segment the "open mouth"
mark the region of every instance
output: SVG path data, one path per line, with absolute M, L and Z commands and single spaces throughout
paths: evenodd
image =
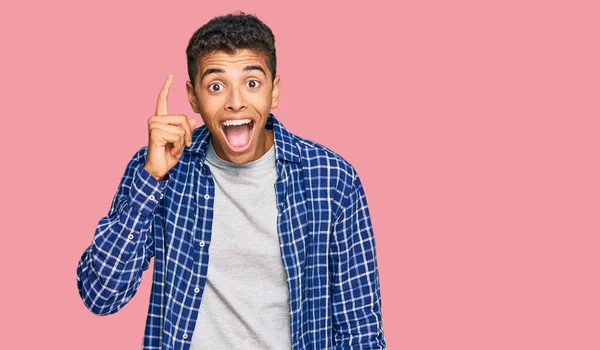
M 223 134 L 227 144 L 227 146 L 232 153 L 240 153 L 244 152 L 249 148 L 252 141 L 253 136 L 254 120 L 247 118 L 242 119 L 235 119 L 227 120 L 221 123 Z

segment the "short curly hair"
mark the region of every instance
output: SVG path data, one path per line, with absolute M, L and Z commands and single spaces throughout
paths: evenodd
M 205 56 L 216 51 L 222 51 L 228 54 L 233 54 L 239 49 L 247 49 L 264 55 L 266 59 L 268 67 L 274 81 L 276 74 L 276 60 L 275 39 L 271 29 L 254 15 L 245 13 L 241 12 L 215 17 L 197 30 L 190 39 L 186 51 L 189 77 L 192 84 L 195 88 L 195 79 L 198 68 L 198 62 Z

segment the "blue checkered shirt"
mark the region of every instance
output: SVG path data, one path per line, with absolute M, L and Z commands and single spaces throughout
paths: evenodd
M 265 128 L 273 130 L 276 155 L 276 166 L 279 176 L 274 186 L 278 211 L 277 221 L 280 247 L 288 282 L 292 349 L 386 349 L 382 325 L 380 288 L 374 236 L 364 190 L 354 168 L 340 156 L 323 146 L 288 132 L 280 122 L 270 113 Z M 98 223 L 92 243 L 84 252 L 77 266 L 77 286 L 83 302 L 94 314 L 105 315 L 115 313 L 132 299 L 141 281 L 142 274 L 150 265 L 150 259 L 154 256 L 154 273 L 143 345 L 143 349 L 189 349 L 203 294 L 209 263 L 215 187 L 209 167 L 204 163 L 210 133 L 204 125 L 193 131 L 192 146 L 186 149 L 176 165 L 160 183 L 144 169 L 147 146 L 137 152 L 127 166 L 109 211 Z

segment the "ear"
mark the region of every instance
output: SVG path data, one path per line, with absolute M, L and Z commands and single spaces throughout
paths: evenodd
M 186 89 L 188 97 L 188 99 L 192 108 L 194 112 L 199 114 L 200 112 L 199 106 L 199 102 L 195 93 L 194 88 L 192 85 L 191 81 L 187 81 L 186 84 Z
M 273 83 L 272 95 L 271 104 L 271 109 L 273 109 L 277 108 L 279 99 L 280 87 L 280 77 L 281 76 L 277 75 L 274 80 Z

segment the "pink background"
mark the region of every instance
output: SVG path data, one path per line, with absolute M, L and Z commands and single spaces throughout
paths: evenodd
M 344 156 L 356 167 L 365 187 L 375 232 L 380 269 L 384 330 L 390 349 L 600 349 L 599 217 L 600 28 L 596 1 L 489 1 L 337 2 L 190 2 L 185 4 L 166 2 L 37 2 L 1 4 L 2 183 L 1 306 L 3 349 L 137 349 L 141 346 L 152 274 L 148 270 L 136 297 L 117 314 L 106 317 L 93 316 L 78 297 L 75 275 L 77 260 L 92 238 L 97 221 L 106 213 L 129 158 L 147 142 L 146 120 L 153 112 L 157 94 L 168 72 L 175 75 L 168 111 L 193 115 L 185 95 L 186 68 L 185 49 L 192 32 L 211 18 L 237 9 L 256 14 L 275 32 L 282 85 L 280 107 L 273 111 L 290 131 L 323 144 Z

